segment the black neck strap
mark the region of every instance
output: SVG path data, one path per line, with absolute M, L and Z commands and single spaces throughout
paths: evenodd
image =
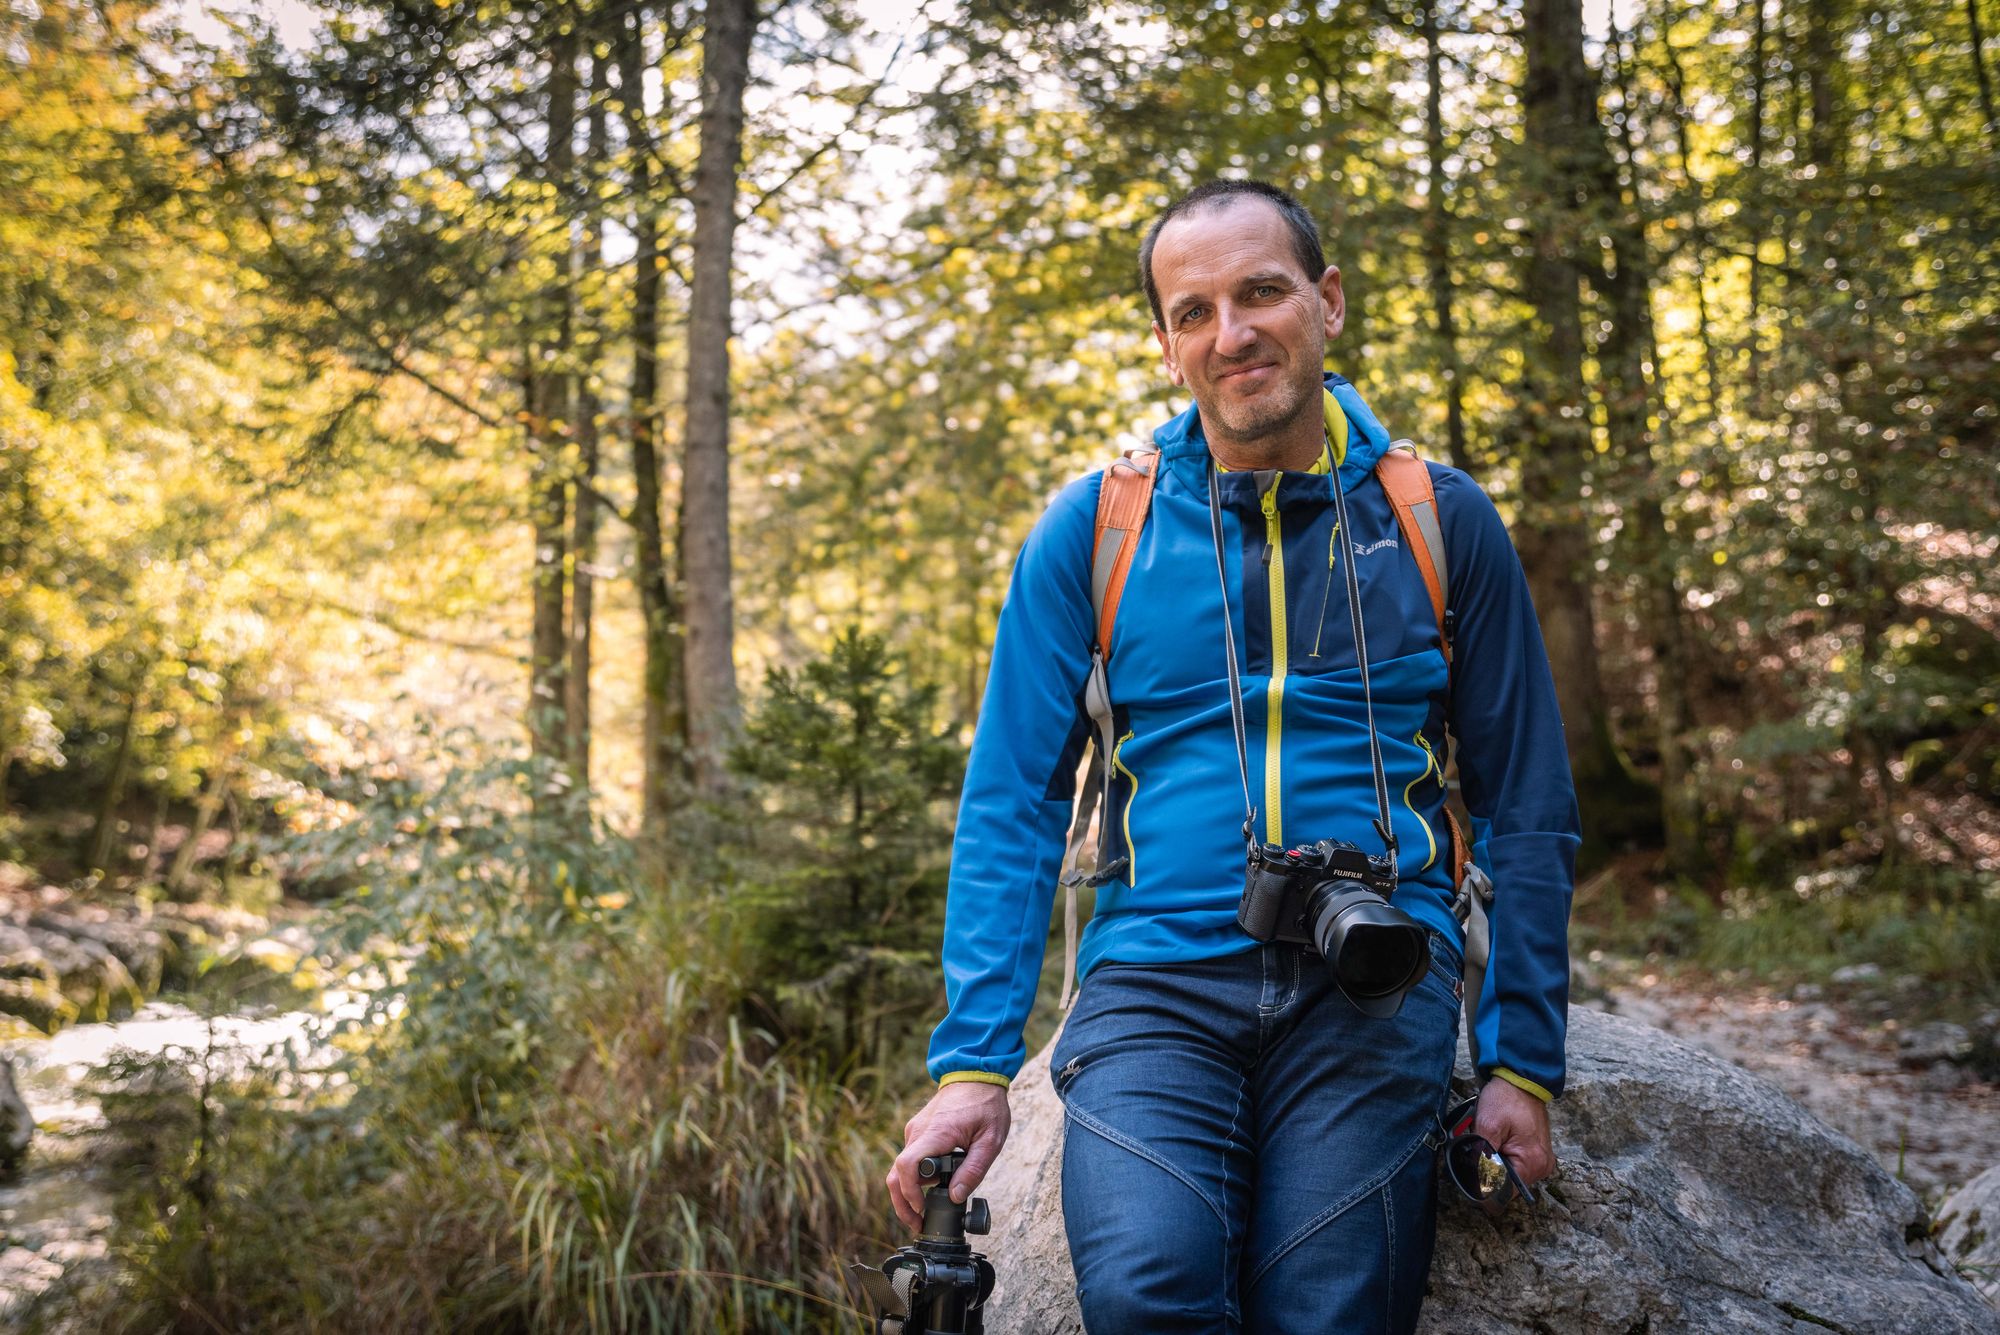
M 1233 728 L 1246 814 L 1243 833 L 1253 852 L 1258 842 L 1255 832 L 1256 809 L 1251 799 L 1248 778 L 1246 728 L 1239 666 L 1235 649 L 1233 623 L 1229 615 L 1230 592 L 1227 578 L 1218 475 L 1212 454 L 1208 458 L 1207 486 L 1213 547 L 1224 609 L 1225 649 Z M 1367 649 L 1354 562 L 1350 554 L 1341 560 L 1350 610 L 1350 623 L 1363 689 L 1372 770 L 1378 808 L 1376 829 L 1392 859 L 1398 850 L 1392 824 L 1385 771 L 1373 711 Z M 1328 476 L 1335 502 L 1338 533 L 1346 535 L 1346 545 L 1353 543 L 1338 468 Z

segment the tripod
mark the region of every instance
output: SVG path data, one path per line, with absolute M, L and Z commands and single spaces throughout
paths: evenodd
M 985 1235 L 991 1228 L 987 1202 L 976 1197 L 961 1205 L 950 1198 L 950 1177 L 963 1163 L 964 1152 L 955 1150 L 947 1154 L 926 1157 L 919 1162 L 919 1178 L 930 1182 L 925 1194 L 925 1212 L 917 1242 L 897 1250 L 877 1269 L 854 1265 L 848 1271 L 867 1295 L 877 1313 L 876 1335 L 983 1335 L 983 1306 L 996 1282 L 992 1265 L 981 1255 L 972 1251 L 965 1235 Z

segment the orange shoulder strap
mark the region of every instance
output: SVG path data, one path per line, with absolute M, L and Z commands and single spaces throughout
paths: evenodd
M 1419 566 L 1440 632 L 1440 642 L 1448 667 L 1452 661 L 1453 638 L 1446 598 L 1449 569 L 1435 495 L 1428 470 L 1410 442 L 1398 441 L 1378 460 L 1376 474 L 1391 503 L 1401 532 Z M 1454 885 L 1462 885 L 1470 853 L 1470 844 L 1448 804 L 1445 808 Z
M 1438 623 L 1444 656 L 1449 665 L 1452 655 L 1452 633 L 1447 621 L 1448 564 L 1433 486 L 1427 468 L 1408 440 L 1396 441 L 1378 462 L 1375 472 L 1394 509 L 1398 525 L 1419 566 Z
M 1150 506 L 1159 456 L 1157 448 L 1130 449 L 1106 467 L 1099 497 L 1094 534 L 1091 589 L 1096 631 L 1096 648 L 1106 661 L 1111 654 L 1113 626 L 1122 592 Z

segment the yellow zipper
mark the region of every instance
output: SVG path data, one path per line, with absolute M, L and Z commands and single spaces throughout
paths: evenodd
M 1281 746 L 1284 681 L 1288 666 L 1288 646 L 1282 536 L 1276 496 L 1280 479 L 1275 474 L 1270 487 L 1261 498 L 1270 557 L 1267 567 L 1271 625 L 1272 669 L 1267 696 L 1267 758 L 1265 782 L 1266 836 L 1268 842 L 1282 846 L 1281 791 Z
M 1426 768 L 1420 775 L 1404 787 L 1403 798 L 1406 806 L 1417 819 L 1426 836 L 1430 851 L 1429 856 L 1419 871 L 1427 870 L 1435 863 L 1437 855 L 1436 840 L 1429 824 L 1415 808 L 1410 797 L 1413 788 L 1436 772 L 1441 786 L 1444 781 L 1443 772 L 1429 743 L 1419 729 L 1413 740 L 1422 748 L 1427 758 Z
M 1135 801 L 1139 785 L 1135 775 L 1122 763 L 1121 754 L 1123 745 L 1135 736 L 1134 731 L 1129 731 L 1114 745 L 1112 764 L 1116 770 L 1124 775 L 1130 783 L 1128 800 L 1123 816 L 1123 827 L 1127 850 L 1127 876 L 1128 884 L 1136 887 L 1136 848 L 1132 839 L 1130 819 L 1132 806 Z

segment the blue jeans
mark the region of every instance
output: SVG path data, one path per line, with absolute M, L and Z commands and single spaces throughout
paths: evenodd
M 1068 1118 L 1062 1173 L 1065 1222 L 1084 1323 L 1092 1335 L 1153 1335 L 1160 1332 L 1408 1332 L 1415 1326 L 1431 1261 L 1437 1204 L 1434 1150 L 1448 1093 L 1459 1018 L 1459 947 L 1433 932 L 1431 969 L 1391 1020 L 1368 1020 L 1339 993 L 1324 962 L 1296 945 L 1266 945 L 1223 958 L 1167 965 L 1101 964 L 1086 980 L 1051 1062 Z

